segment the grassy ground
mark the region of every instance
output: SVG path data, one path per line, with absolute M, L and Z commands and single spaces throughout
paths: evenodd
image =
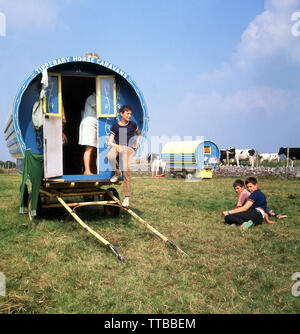
M 84 221 L 113 244 L 128 261 L 123 263 L 93 237 L 82 229 L 72 218 L 68 218 L 63 210 L 48 211 L 44 219 L 29 223 L 26 215 L 18 215 L 20 176 L 0 174 L 0 247 L 1 251 L 0 270 L 6 277 L 6 297 L 0 297 L 0 313 L 130 313 L 186 313 L 300 313 L 299 298 L 292 295 L 291 288 L 294 283 L 291 279 L 292 274 L 300 271 L 299 260 L 300 193 L 299 180 L 260 180 L 260 187 L 268 197 L 269 207 L 289 216 L 272 224 L 265 224 L 249 229 L 243 237 L 237 228 L 223 225 L 221 210 L 233 208 L 236 202 L 236 197 L 232 189 L 233 178 L 216 178 L 199 182 L 186 182 L 182 179 L 135 177 L 133 181 L 132 209 L 186 252 L 190 257 L 183 257 L 124 212 L 116 220 L 103 217 L 103 208 L 82 208 L 76 212 Z M 116 186 L 121 196 L 123 192 L 122 186 Z

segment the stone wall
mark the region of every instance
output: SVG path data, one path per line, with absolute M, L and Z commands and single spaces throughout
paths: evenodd
M 268 177 L 289 178 L 300 178 L 300 166 L 294 167 L 267 167 L 261 166 L 255 167 L 247 166 L 239 166 L 233 165 L 231 166 L 220 166 L 215 170 L 213 174 L 217 176 L 232 177 L 243 177 L 243 178 L 251 176 L 258 177 Z
M 150 166 L 146 160 L 144 159 L 138 159 L 133 161 L 131 165 L 131 169 L 132 173 L 142 175 L 151 175 Z
M 213 175 L 217 176 L 232 177 L 241 177 L 245 178 L 251 176 L 258 177 L 264 177 L 287 178 L 300 178 L 300 166 L 292 167 L 266 167 L 262 166 L 252 167 L 248 165 L 236 166 L 237 165 L 224 166 L 220 165 L 217 169 L 213 171 Z M 134 160 L 131 166 L 131 169 L 134 174 L 147 175 L 151 175 L 150 167 L 145 159 Z M 165 171 L 168 173 L 168 170 Z

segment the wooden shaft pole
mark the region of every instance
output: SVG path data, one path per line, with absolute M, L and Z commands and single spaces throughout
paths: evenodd
M 58 196 L 57 195 L 57 199 L 63 206 L 74 218 L 84 229 L 90 233 L 100 241 L 106 246 L 110 248 L 113 252 L 120 260 L 124 262 L 125 260 L 125 258 L 117 251 L 115 247 L 108 242 L 108 241 L 99 234 L 92 229 L 80 219 L 80 217 L 75 213 L 73 211 L 63 200 L 63 199 Z
M 109 242 L 96 232 L 90 228 L 81 220 L 79 216 L 75 213 L 73 211 L 60 197 L 57 197 L 58 200 L 73 217 L 83 228 L 93 235 L 99 240 L 107 246 L 109 243 Z
M 188 255 L 186 253 L 177 246 L 171 241 L 158 231 L 146 222 L 134 212 L 130 209 L 122 206 L 122 205 L 118 198 L 117 198 L 110 192 L 108 192 L 110 197 L 117 202 L 120 206 L 122 208 L 131 215 L 138 221 L 155 234 L 165 242 L 168 243 L 175 249 L 180 253 L 184 255 Z

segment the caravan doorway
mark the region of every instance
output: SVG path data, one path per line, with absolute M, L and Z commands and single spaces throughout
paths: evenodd
M 84 173 L 83 155 L 85 147 L 79 144 L 79 129 L 83 110 L 84 110 L 86 100 L 92 93 L 96 91 L 96 77 L 87 77 L 62 75 L 62 98 L 66 121 L 63 131 L 68 141 L 63 146 L 63 175 L 78 175 Z M 97 155 L 97 150 L 95 150 L 95 155 Z M 95 156 L 95 161 L 97 161 L 97 156 Z

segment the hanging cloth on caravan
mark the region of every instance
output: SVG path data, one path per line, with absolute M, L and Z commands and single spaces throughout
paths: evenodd
M 20 189 L 20 213 L 24 213 L 24 208 L 27 204 L 23 202 L 26 196 L 25 192 L 28 175 L 30 176 L 32 186 L 31 199 L 31 216 L 37 216 L 36 212 L 37 208 L 40 186 L 43 175 L 43 155 L 35 154 L 31 153 L 28 149 L 25 152 L 23 172 L 22 181 Z
M 44 69 L 42 74 L 41 85 L 42 83 L 42 88 L 40 94 L 39 99 L 34 103 L 32 111 L 32 121 L 35 131 L 39 131 L 43 125 L 43 100 L 46 95 L 46 91 L 48 86 L 48 74 L 46 69 Z
M 34 129 L 36 133 L 37 145 L 38 148 L 41 148 L 43 144 L 42 135 L 41 133 L 43 125 L 43 99 L 45 98 L 48 85 L 48 74 L 46 69 L 44 69 L 42 75 L 41 83 L 42 85 L 41 91 L 38 100 L 34 103 L 32 111 L 32 122 Z

